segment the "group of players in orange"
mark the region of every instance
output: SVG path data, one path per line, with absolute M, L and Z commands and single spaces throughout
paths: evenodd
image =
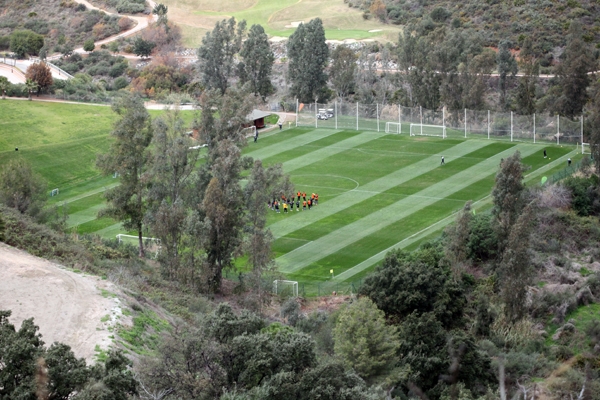
M 317 193 L 312 193 L 308 200 L 306 192 L 297 192 L 296 201 L 296 211 L 300 211 L 300 200 L 302 196 L 302 210 L 310 210 L 314 206 L 318 205 L 318 199 L 319 197 Z M 288 198 L 283 194 L 280 201 L 276 199 L 269 202 L 269 207 L 278 213 L 280 212 L 280 208 L 282 208 L 284 213 L 288 213 L 288 210 L 293 211 L 294 207 L 294 196 L 292 195 Z

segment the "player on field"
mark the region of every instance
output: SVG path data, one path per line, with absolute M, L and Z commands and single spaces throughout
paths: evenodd
M 315 205 L 318 205 L 318 197 L 319 199 L 318 193 L 315 193 Z
M 445 165 L 445 163 L 444 156 L 441 156 L 441 164 L 439 165 Z
M 288 204 L 285 202 L 284 201 L 283 206 L 284 213 L 288 213 Z
M 300 202 L 298 197 L 298 200 L 296 202 L 296 207 L 297 211 L 300 211 Z
M 304 192 L 302 193 L 303 199 L 305 202 L 306 200 L 306 192 Z
M 275 209 L 276 213 L 279 213 L 280 212 L 279 208 L 279 204 L 276 200 L 275 202 Z
M 299 201 L 301 196 L 301 192 L 299 190 L 297 193 L 297 201 Z
M 305 211 L 307 206 L 307 202 L 305 199 L 302 204 L 303 204 L 303 211 Z
M 312 199 L 309 199 L 307 203 L 308 203 L 308 209 L 310 210 L 312 206 Z

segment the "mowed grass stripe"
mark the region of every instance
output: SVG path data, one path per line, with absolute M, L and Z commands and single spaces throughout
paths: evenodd
M 410 164 L 378 179 L 372 181 L 355 190 L 344 193 L 327 202 L 318 205 L 318 212 L 310 213 L 299 218 L 285 219 L 268 226 L 275 238 L 279 238 L 310 225 L 314 224 L 321 219 L 335 214 L 364 201 L 378 194 L 429 172 L 439 166 L 440 156 L 436 154 L 425 158 L 417 162 L 410 161 Z M 483 141 L 465 141 L 443 151 L 448 160 L 464 156 L 490 144 Z
M 330 135 L 315 141 L 277 154 L 273 156 L 263 159 L 262 160 L 264 165 L 271 165 L 277 163 L 283 163 L 297 158 L 301 158 L 307 154 L 328 146 L 333 146 L 340 142 L 352 137 L 360 134 L 362 132 L 354 131 L 341 131 L 331 135 Z
M 419 211 L 436 202 L 439 195 L 449 196 L 470 185 L 480 180 L 482 175 L 482 171 L 493 171 L 497 166 L 501 158 L 507 157 L 513 153 L 515 149 L 511 148 L 502 152 L 427 188 L 417 193 L 421 198 L 417 202 L 411 197 L 401 200 L 370 215 L 324 236 L 318 240 L 312 242 L 278 258 L 277 262 L 281 266 L 280 270 L 285 273 L 296 272 L 317 261 L 361 239 L 378 231 L 411 214 Z M 524 157 L 540 150 L 539 146 L 533 145 L 516 145 Z
M 387 253 L 392 250 L 406 248 L 416 242 L 431 234 L 444 228 L 455 220 L 456 212 L 447 217 L 403 239 L 391 246 L 386 248 L 351 268 L 335 276 L 334 280 L 339 281 L 343 281 L 354 278 L 365 270 L 382 261 Z M 564 164 L 569 156 L 573 157 L 576 156 L 576 151 L 571 151 L 540 167 L 525 175 L 524 182 L 529 183 L 536 180 L 546 172 Z M 492 199 L 490 194 L 474 203 L 475 208 L 480 208 L 491 203 Z M 523 159 L 524 164 L 528 164 L 531 160 L 531 156 Z
M 300 130 L 297 130 L 298 134 L 288 139 L 275 144 L 246 153 L 245 155 L 253 158 L 262 160 L 275 155 L 321 139 L 339 132 L 341 130 L 323 129 L 316 129 L 302 134 Z
M 463 202 L 462 198 L 448 198 L 441 195 L 435 197 L 418 195 L 417 193 L 431 185 L 443 180 L 447 179 L 485 159 L 511 147 L 510 145 L 496 143 L 492 143 L 487 146 L 449 163 L 443 168 L 437 168 L 402 184 L 380 193 L 374 192 L 372 197 L 367 200 L 354 205 L 339 213 L 334 214 L 324 218 L 315 223 L 294 232 L 287 236 L 297 238 L 316 240 L 334 230 L 339 229 L 346 225 L 361 219 L 372 213 L 391 205 L 409 196 L 413 196 L 419 202 L 421 197 L 428 200 L 439 200 L 443 197 L 452 209 Z M 476 197 L 482 196 L 476 193 Z M 314 212 L 320 212 L 317 208 Z
M 291 172 L 306 166 L 323 160 L 327 158 L 377 139 L 387 135 L 386 133 L 368 132 L 364 132 L 357 135 L 337 143 L 333 146 L 328 146 L 317 150 L 303 156 L 292 159 L 283 163 L 284 171 L 287 173 Z

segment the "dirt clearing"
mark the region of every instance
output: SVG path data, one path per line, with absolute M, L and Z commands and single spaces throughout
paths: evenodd
M 9 321 L 18 329 L 24 319 L 33 317 L 35 324 L 39 326 L 43 341 L 48 346 L 57 341 L 70 345 L 77 357 L 83 357 L 89 362 L 94 359 L 96 345 L 105 351 L 112 341 L 109 327 L 114 325 L 121 313 L 120 301 L 112 294 L 115 290 L 112 284 L 97 277 L 81 274 L 64 269 L 58 265 L 7 245 L 0 243 L 0 309 L 13 311 Z

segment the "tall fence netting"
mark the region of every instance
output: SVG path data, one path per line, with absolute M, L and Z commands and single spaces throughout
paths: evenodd
M 408 107 L 392 104 L 364 104 L 339 100 L 327 103 L 302 103 L 285 105 L 288 110 L 297 110 L 297 126 L 346 130 L 359 130 L 409 134 L 413 124 L 413 131 L 419 132 L 419 126 L 431 126 L 435 128 L 423 128 L 438 133 L 445 127 L 446 137 L 453 138 L 485 138 L 500 140 L 528 142 L 547 142 L 575 144 L 583 141 L 585 126 L 582 122 L 582 116 L 571 119 L 557 115 L 543 114 L 521 115 L 514 112 L 498 112 L 486 110 L 431 110 L 419 107 Z

